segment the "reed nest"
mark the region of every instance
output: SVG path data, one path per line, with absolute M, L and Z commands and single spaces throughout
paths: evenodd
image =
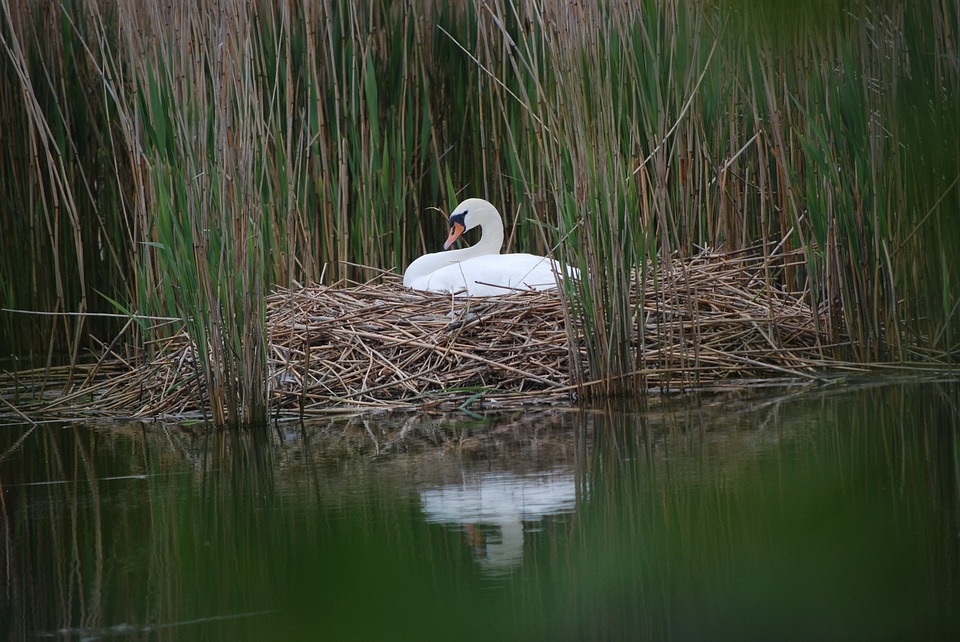
M 564 300 L 558 292 L 519 292 L 497 297 L 469 298 L 412 291 L 403 287 L 397 275 L 385 275 L 373 283 L 345 283 L 276 290 L 267 300 L 271 413 L 277 415 L 315 415 L 351 409 L 442 408 L 482 400 L 493 403 L 552 402 L 571 398 L 599 388 L 604 374 L 591 372 L 580 325 L 568 333 Z M 762 257 L 704 252 L 692 257 L 661 262 L 642 292 L 635 284 L 631 297 L 636 316 L 630 353 L 636 356 L 636 370 L 623 380 L 634 389 L 679 389 L 787 377 L 815 380 L 823 367 L 831 364 L 828 337 L 818 326 L 815 313 L 802 297 L 770 284 L 771 269 L 781 269 L 788 257 L 777 255 L 775 267 Z M 201 414 L 207 396 L 190 338 L 183 330 L 162 343 L 155 358 L 133 367 L 119 360 L 52 405 L 62 408 L 81 395 L 86 413 L 146 417 L 181 417 Z M 577 382 L 575 372 L 586 374 Z

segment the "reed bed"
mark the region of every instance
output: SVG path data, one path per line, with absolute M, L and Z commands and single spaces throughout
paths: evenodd
M 565 321 L 565 302 L 558 292 L 520 292 L 498 297 L 466 298 L 408 290 L 394 274 L 369 283 L 345 282 L 277 290 L 267 297 L 268 354 L 271 413 L 275 416 L 313 416 L 355 409 L 468 408 L 486 403 L 503 410 L 530 402 L 561 402 L 588 396 L 605 381 L 604 372 L 591 372 L 582 326 L 571 342 Z M 776 262 L 751 254 L 706 252 L 660 261 L 646 288 L 630 291 L 634 352 L 641 356 L 627 379 L 635 392 L 697 388 L 719 383 L 790 378 L 803 381 L 819 381 L 830 366 L 839 367 L 829 335 L 817 327 L 815 312 L 798 293 L 787 292 L 771 283 L 770 272 L 791 263 L 789 256 L 777 255 Z M 185 328 L 155 347 L 156 356 L 136 367 L 118 359 L 70 393 L 43 408 L 43 413 L 85 413 L 108 416 L 181 418 L 211 415 L 210 397 L 199 369 L 195 345 Z
M 846 347 L 844 358 L 866 363 L 911 361 L 920 349 L 956 365 L 960 348 L 960 143 L 960 0 L 908 3 L 826 0 L 794 6 L 781 0 L 612 3 L 573 3 L 530 0 L 322 3 L 269 0 L 170 1 L 0 0 L 0 355 L 80 368 L 83 354 L 117 332 L 129 316 L 184 318 L 214 411 L 217 426 L 261 426 L 274 400 L 266 300 L 274 287 L 364 279 L 361 265 L 394 272 L 439 246 L 445 232 L 430 209 L 450 207 L 466 196 L 484 196 L 506 214 L 509 250 L 549 254 L 590 274 L 605 275 L 572 292 L 564 289 L 566 344 L 579 352 L 570 362 L 574 384 L 612 396 L 642 387 L 650 359 L 631 293 L 648 290 L 660 257 L 695 256 L 702 246 L 733 252 L 752 246 L 802 253 L 802 259 L 772 273 L 765 287 L 804 292 L 818 329 Z M 178 338 L 168 327 L 136 322 L 126 336 L 129 350 L 147 350 Z M 684 363 L 699 368 L 711 357 L 663 327 L 656 333 L 683 347 Z

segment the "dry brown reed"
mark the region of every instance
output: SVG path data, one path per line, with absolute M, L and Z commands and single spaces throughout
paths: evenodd
M 418 409 L 467 407 L 482 400 L 504 410 L 529 401 L 545 403 L 586 397 L 604 381 L 604 373 L 590 371 L 582 332 L 569 343 L 561 297 L 551 292 L 524 292 L 489 298 L 462 298 L 408 290 L 390 273 L 369 283 L 342 282 L 333 286 L 316 285 L 279 290 L 268 297 L 270 405 L 273 416 L 311 416 L 356 409 Z M 806 381 L 819 380 L 826 367 L 841 365 L 830 358 L 834 350 L 802 295 L 781 290 L 769 275 L 792 261 L 778 254 L 775 266 L 761 256 L 704 252 L 691 257 L 662 260 L 644 291 L 631 291 L 635 351 L 641 357 L 625 383 L 635 391 L 687 389 L 725 382 L 789 377 Z M 119 416 L 183 418 L 211 412 L 190 335 L 183 331 L 155 346 L 155 358 L 136 367 L 119 361 L 70 394 L 45 407 L 46 413 L 76 413 Z M 571 356 L 581 362 L 572 367 Z

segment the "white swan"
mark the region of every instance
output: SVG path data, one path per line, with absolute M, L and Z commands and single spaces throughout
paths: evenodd
M 567 267 L 549 258 L 530 254 L 500 254 L 504 236 L 502 219 L 496 208 L 486 200 L 471 197 L 459 204 L 449 218 L 450 233 L 444 245 L 445 251 L 423 255 L 411 263 L 404 273 L 403 282 L 406 287 L 418 290 L 482 296 L 504 295 L 517 290 L 543 290 L 556 288 L 559 280 L 566 274 L 573 278 L 580 278 L 577 268 Z M 481 239 L 471 247 L 454 250 L 448 250 L 464 232 L 478 226 L 481 228 Z

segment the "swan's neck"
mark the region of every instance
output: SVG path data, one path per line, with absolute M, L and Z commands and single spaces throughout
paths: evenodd
M 474 256 L 493 254 L 499 254 L 502 248 L 504 237 L 504 230 L 502 221 L 499 215 L 494 212 L 493 216 L 484 216 L 480 221 L 479 225 L 481 232 L 481 239 L 474 245 L 459 251 L 472 251 L 471 255 L 464 258 L 470 258 Z

